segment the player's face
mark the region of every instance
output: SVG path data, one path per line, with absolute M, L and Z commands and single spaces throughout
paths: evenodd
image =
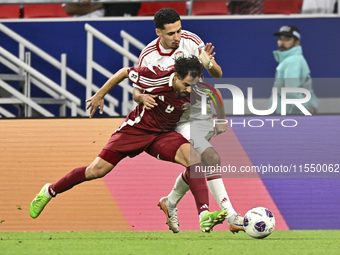
M 178 22 L 164 25 L 165 29 L 160 29 L 156 28 L 156 33 L 160 38 L 160 42 L 162 46 L 166 49 L 177 49 L 179 46 L 179 44 L 181 36 L 181 32 L 182 28 L 181 25 L 181 21 L 176 21 Z
M 179 97 L 184 97 L 188 96 L 191 92 L 191 87 L 197 83 L 199 79 L 198 77 L 196 78 L 194 78 L 189 75 L 187 76 L 183 79 L 181 80 L 176 73 L 174 77 L 173 84 L 174 90 L 178 93 Z
M 280 35 L 277 42 L 279 51 L 286 51 L 294 47 L 299 45 L 300 43 L 300 41 L 299 40 L 295 40 L 294 37 L 289 37 L 281 35 Z

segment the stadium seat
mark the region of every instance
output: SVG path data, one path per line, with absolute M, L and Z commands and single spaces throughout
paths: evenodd
M 264 5 L 264 14 L 294 14 L 299 13 L 302 7 L 303 0 L 283 0 L 279 1 L 275 0 L 265 0 Z
M 20 5 L 0 5 L 0 18 L 20 18 Z
M 155 13 L 159 10 L 163 8 L 171 8 L 176 10 L 181 16 L 186 15 L 187 15 L 187 6 L 186 2 L 142 2 L 140 8 L 138 12 L 138 16 L 154 16 Z
M 193 3 L 192 14 L 193 15 L 226 15 L 228 14 L 227 3 L 226 1 L 199 1 Z
M 26 18 L 43 18 L 62 17 L 72 17 L 65 12 L 61 4 L 40 4 L 35 5 L 26 5 L 24 6 L 23 17 Z

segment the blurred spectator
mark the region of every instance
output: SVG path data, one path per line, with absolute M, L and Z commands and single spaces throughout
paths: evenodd
M 109 3 L 105 4 L 99 3 L 91 4 L 91 0 L 79 0 L 79 4 L 64 4 L 63 6 L 66 13 L 70 15 L 74 15 L 74 17 L 84 17 L 91 18 L 95 17 L 114 16 L 136 16 L 140 7 L 140 3 Z
M 316 114 L 318 106 L 317 99 L 312 88 L 312 81 L 309 67 L 302 53 L 302 48 L 300 44 L 301 36 L 299 29 L 297 27 L 285 25 L 280 28 L 279 32 L 278 32 L 273 35 L 278 37 L 277 45 L 279 49 L 273 52 L 276 60 L 279 64 L 276 69 L 276 77 L 274 85 L 277 89 L 277 106 L 275 114 L 281 114 L 282 111 L 281 106 L 281 88 L 285 87 L 294 88 L 303 88 L 309 90 L 311 94 L 310 100 L 302 105 L 312 114 Z M 286 109 L 286 114 L 303 114 L 295 104 L 287 104 Z M 301 99 L 305 97 L 304 93 L 297 92 L 292 93 L 287 93 L 286 98 L 293 99 Z M 273 94 L 270 99 L 270 107 L 272 106 Z
M 235 0 L 229 0 L 228 4 L 228 8 L 229 14 L 263 14 L 264 12 L 264 1 L 262 0 L 247 0 L 243 1 Z
M 339 0 L 304 0 L 303 2 L 302 9 L 302 13 L 337 13 L 338 9 L 337 7 L 338 1 Z
M 264 14 L 284 14 L 288 15 L 292 14 L 301 13 L 302 6 L 303 2 L 303 0 L 265 0 L 264 3 Z
M 105 16 L 137 16 L 138 11 L 140 7 L 141 3 L 138 3 L 135 2 L 131 3 L 115 3 L 103 4 L 105 11 Z
M 90 0 L 83 0 L 81 1 L 79 0 L 79 4 L 63 4 L 63 7 L 66 13 L 75 17 L 84 17 L 88 18 L 103 17 L 104 15 L 104 9 L 102 4 L 100 3 L 92 4 L 91 5 Z

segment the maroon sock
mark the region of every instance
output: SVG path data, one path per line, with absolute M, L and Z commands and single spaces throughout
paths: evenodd
M 191 166 L 187 168 L 187 170 L 189 174 L 188 183 L 191 191 L 195 199 L 198 214 L 201 212 L 209 209 L 209 200 L 208 189 L 205 177 L 205 173 L 200 171 L 195 171 L 198 169 L 202 169 L 201 167 L 201 163 L 199 163 Z
M 50 186 L 48 190 L 51 196 L 54 197 L 58 194 L 68 190 L 72 188 L 74 186 L 85 181 L 86 181 L 85 172 L 85 171 L 87 167 L 83 166 L 85 167 L 80 167 L 76 168 L 72 171 L 67 174 L 59 180 L 51 185 Z

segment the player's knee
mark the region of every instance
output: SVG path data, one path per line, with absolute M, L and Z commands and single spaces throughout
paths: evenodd
M 220 158 L 219 154 L 216 153 L 212 153 L 210 156 L 203 160 L 208 164 L 206 165 L 214 166 L 216 165 L 220 165 Z
M 190 151 L 190 160 L 189 165 L 198 164 L 196 163 L 201 163 L 201 156 L 196 150 L 192 148 Z
M 105 175 L 111 171 L 113 167 L 111 164 L 107 163 L 108 164 L 104 164 L 100 161 L 96 160 L 89 166 L 88 166 L 85 173 L 87 181 L 88 180 L 90 180 L 104 177 Z
M 200 163 L 201 161 L 201 157 L 199 153 L 188 143 L 184 144 L 178 149 L 178 150 L 176 154 L 175 161 L 179 163 L 186 167 L 187 167 L 193 164 Z
M 209 148 L 202 153 L 202 161 L 204 161 L 206 165 L 214 166 L 216 165 L 220 165 L 220 157 L 218 153 L 211 147 L 212 148 Z
M 107 173 L 104 173 L 103 169 L 95 167 L 91 167 L 91 166 L 87 168 L 86 172 L 86 176 L 87 180 L 97 179 L 98 178 L 102 178 Z

